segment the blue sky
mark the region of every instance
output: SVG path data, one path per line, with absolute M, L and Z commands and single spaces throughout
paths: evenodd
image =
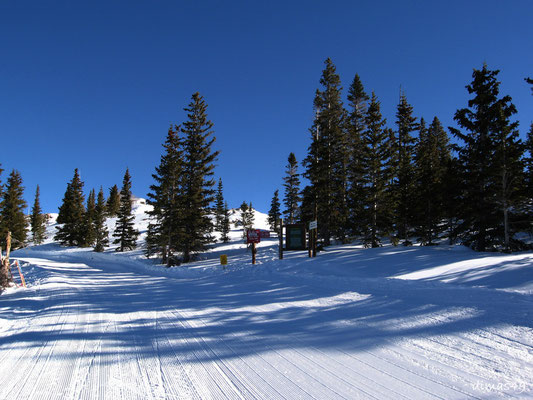
M 468 97 L 465 87 L 471 80 L 472 69 L 487 63 L 490 69 L 500 69 L 501 93 L 511 95 L 518 111 L 522 137 L 533 120 L 533 96 L 522 78 L 533 75 L 533 1 L 520 1 L 246 1 L 7 1 L 0 2 L 0 119 L 2 183 L 13 167 L 22 173 L 28 203 L 32 203 L 37 183 L 41 186 L 41 203 L 45 212 L 56 212 L 75 167 L 79 169 L 87 189 L 120 185 L 126 167 L 130 167 L 135 195 L 145 197 L 170 123 L 182 123 L 186 117 L 183 109 L 197 90 L 205 97 L 217 140 L 214 148 L 221 151 L 215 172 L 224 182 L 224 194 L 231 207 L 237 207 L 243 200 L 252 201 L 257 209 L 267 212 L 275 188 L 282 192 L 282 179 L 289 152 L 293 151 L 300 162 L 306 155 L 313 114 L 313 97 L 327 56 L 335 62 L 345 90 L 358 72 L 368 93 L 375 90 L 391 128 L 401 85 L 417 116 L 430 121 L 436 114 L 446 126 L 452 125 L 455 109 L 465 107 Z

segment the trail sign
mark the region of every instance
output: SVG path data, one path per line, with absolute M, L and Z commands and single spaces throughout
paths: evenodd
M 252 229 L 248 229 L 250 230 L 247 230 L 247 243 L 259 243 L 261 238 L 261 236 L 259 230 Z
M 315 221 L 310 221 L 309 226 L 309 230 L 317 229 L 317 220 L 313 220 Z
M 306 250 L 306 233 L 304 224 L 287 224 L 286 227 L 286 245 L 285 250 L 289 251 L 292 250 Z

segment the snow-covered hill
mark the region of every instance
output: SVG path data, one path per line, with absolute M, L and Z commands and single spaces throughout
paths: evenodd
M 533 398 L 533 252 L 509 255 L 477 253 L 461 246 L 363 248 L 354 245 L 332 246 L 311 260 L 305 252 L 286 252 L 284 260 L 278 260 L 277 237 L 260 242 L 257 265 L 251 266 L 251 255 L 242 240 L 242 229 L 233 226 L 230 244 L 217 243 L 194 263 L 168 269 L 143 256 L 142 251 L 93 253 L 90 249 L 62 248 L 52 242 L 13 253 L 22 262 L 29 288 L 8 289 L 0 298 L 0 398 L 140 398 L 233 398 L 406 399 Z M 139 230 L 146 230 L 146 206 L 140 199 L 134 206 Z M 267 228 L 265 214 L 256 213 L 257 228 Z M 221 254 L 227 254 L 230 262 L 224 270 L 218 261 Z

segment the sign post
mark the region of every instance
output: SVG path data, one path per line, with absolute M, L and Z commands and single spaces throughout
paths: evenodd
M 252 245 L 252 264 L 256 264 L 256 254 L 257 252 L 256 247 L 256 243 L 259 243 L 261 238 L 260 231 L 258 230 L 253 229 L 249 229 L 248 231 L 247 229 L 247 243 L 251 243 Z
M 310 239 L 309 246 L 309 257 L 316 257 L 316 251 L 317 231 L 317 220 L 316 220 L 309 222 L 309 241 Z
M 279 240 L 279 258 L 280 260 L 283 259 L 283 219 L 280 219 L 279 222 L 279 234 L 278 232 Z

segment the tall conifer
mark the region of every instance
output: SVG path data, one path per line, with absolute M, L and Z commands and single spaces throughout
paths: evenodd
M 409 237 L 411 233 L 411 226 L 410 222 L 414 216 L 413 208 L 414 202 L 412 197 L 414 190 L 414 167 L 413 163 L 415 150 L 415 138 L 411 135 L 417 128 L 416 118 L 412 114 L 413 110 L 412 106 L 408 103 L 405 94 L 401 93 L 396 115 L 398 128 L 395 146 L 397 157 L 396 175 L 394 191 L 396 208 L 394 218 L 396 222 L 396 227 L 399 240 L 403 240 L 405 244 L 410 244 Z
M 219 178 L 217 190 L 215 200 L 215 226 L 217 231 L 222 231 L 222 222 L 224 218 L 224 203 L 223 190 L 223 186 L 221 178 Z
M 474 69 L 472 82 L 467 87 L 468 92 L 474 96 L 468 102 L 468 107 L 456 111 L 454 119 L 464 131 L 450 127 L 451 132 L 464 143 L 458 150 L 465 190 L 464 202 L 459 229 L 464 243 L 479 251 L 491 250 L 501 248 L 509 249 L 511 236 L 508 224 L 509 213 L 519 176 L 520 142 L 517 137 L 516 124 L 510 122 L 510 117 L 517 112 L 509 96 L 499 97 L 499 84 L 497 78 L 498 70 L 490 71 L 485 63 L 480 70 Z
M 213 224 L 209 215 L 215 192 L 213 187 L 215 183 L 213 179 L 214 162 L 220 152 L 211 150 L 215 140 L 212 129 L 213 124 L 207 117 L 207 105 L 204 99 L 199 93 L 194 93 L 189 105 L 186 109 L 188 120 L 183 123 L 184 143 L 184 171 L 183 176 L 184 180 L 183 191 L 184 206 L 183 213 L 183 238 L 181 242 L 184 262 L 189 262 L 195 253 L 205 250 L 207 245 L 214 241 L 211 235 Z
M 153 206 L 153 210 L 147 213 L 153 218 L 149 226 L 147 238 L 147 254 L 161 254 L 164 263 L 170 266 L 174 258 L 174 253 L 180 250 L 184 230 L 183 207 L 183 171 L 184 165 L 182 145 L 179 135 L 180 126 L 170 126 L 165 143 L 163 145 L 164 153 L 153 177 L 156 182 L 150 186 L 151 191 L 148 195 L 148 203 Z
M 6 243 L 7 233 L 11 231 L 12 243 L 12 248 L 16 249 L 24 246 L 27 234 L 27 225 L 28 225 L 24 211 L 27 205 L 24 199 L 24 188 L 22 185 L 22 179 L 20 173 L 13 169 L 7 180 L 5 190 L 3 194 L 3 198 L 0 204 L 0 242 L 5 249 Z
M 129 169 L 127 169 L 124 176 L 122 188 L 120 194 L 120 206 L 117 218 L 115 229 L 113 236 L 117 239 L 113 240 L 113 244 L 118 244 L 116 251 L 122 252 L 127 250 L 131 250 L 135 249 L 137 245 L 136 241 L 139 233 L 134 226 L 134 217 L 132 213 L 131 184 L 131 177 L 129 173 Z
M 30 220 L 31 228 L 33 243 L 37 245 L 41 244 L 44 240 L 46 238 L 45 234 L 46 226 L 45 216 L 42 212 L 40 204 L 40 190 L 39 185 L 37 185 L 34 202 L 33 206 Z
M 315 201 L 315 213 L 318 220 L 318 232 L 325 245 L 329 245 L 332 236 L 343 239 L 345 235 L 344 227 L 347 213 L 346 180 L 346 145 L 344 125 L 345 114 L 341 98 L 341 82 L 332 61 L 328 58 L 325 62 L 326 66 L 322 74 L 320 81 L 323 90 L 317 90 L 315 95 L 314 106 L 316 113 L 314 124 L 310 131 L 312 136 L 312 142 L 309 148 L 308 155 L 304 161 L 305 171 L 304 176 L 309 179 Z
M 390 209 L 389 196 L 387 190 L 390 177 L 390 168 L 389 163 L 391 154 L 390 141 L 390 132 L 384 128 L 386 122 L 382 117 L 380 109 L 380 104 L 373 92 L 365 119 L 366 128 L 363 135 L 363 141 L 364 145 L 362 154 L 363 174 L 362 178 L 365 189 L 365 201 L 366 207 L 365 214 L 366 229 L 364 241 L 367 246 L 373 247 L 377 247 L 381 245 L 381 238 L 388 233 L 389 213 Z
M 113 185 L 109 190 L 109 196 L 107 200 L 106 209 L 107 207 L 107 213 L 109 217 L 117 217 L 120 206 L 120 193 L 118 189 L 117 185 Z
M 59 213 L 57 221 L 61 225 L 57 227 L 57 231 L 54 239 L 63 245 L 72 246 L 82 246 L 84 242 L 84 238 L 85 234 L 84 229 L 84 217 L 85 213 L 83 189 L 83 183 L 80 178 L 78 170 L 76 167 L 72 180 L 68 183 L 61 207 L 59 209 Z
M 221 228 L 221 232 L 222 234 L 221 239 L 223 243 L 225 243 L 229 242 L 230 222 L 230 220 L 229 211 L 228 206 L 226 201 L 224 204 L 224 210 Z
M 271 201 L 271 206 L 268 215 L 268 220 L 270 227 L 270 229 L 274 231 L 278 231 L 279 225 L 279 220 L 281 216 L 280 205 L 279 194 L 279 190 L 276 190 Z
M 363 136 L 365 128 L 365 116 L 367 108 L 367 102 L 369 98 L 365 91 L 359 76 L 356 74 L 348 92 L 348 116 L 346 122 L 347 137 L 349 153 L 347 198 L 349 211 L 348 219 L 349 233 L 360 235 L 364 230 L 362 223 L 362 219 L 365 207 L 364 200 L 364 196 L 363 175 L 364 171 L 362 162 L 363 158 Z
M 95 208 L 94 220 L 95 240 L 95 245 L 94 250 L 97 252 L 103 252 L 109 244 L 108 232 L 106 224 L 106 220 L 107 210 L 105 199 L 102 186 L 99 191 Z
M 291 152 L 288 158 L 288 163 L 286 167 L 286 176 L 283 178 L 285 191 L 284 199 L 285 209 L 284 214 L 287 219 L 287 223 L 292 224 L 296 223 L 299 216 L 300 192 L 300 184 L 299 175 L 297 171 L 298 164 L 295 155 Z
M 94 246 L 96 238 L 95 224 L 96 204 L 96 194 L 93 188 L 88 195 L 87 202 L 86 210 L 84 218 L 84 233 L 83 246 L 88 247 Z

